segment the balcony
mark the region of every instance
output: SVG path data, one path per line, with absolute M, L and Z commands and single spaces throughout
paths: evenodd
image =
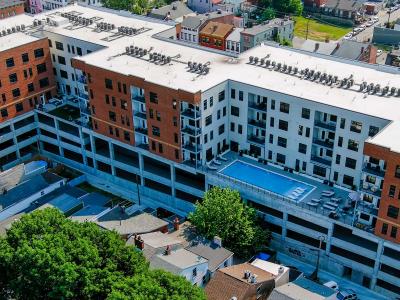
M 383 178 L 385 175 L 385 170 L 382 170 L 379 165 L 374 165 L 370 163 L 365 163 L 363 166 L 363 171 L 366 173 L 372 174 Z
M 249 135 L 248 138 L 248 142 L 251 143 L 256 144 L 260 146 L 265 147 L 265 137 L 264 139 L 256 136 L 254 135 Z
M 196 153 L 200 152 L 201 148 L 201 147 L 202 146 L 191 143 L 186 143 L 182 145 L 182 148 L 190 152 Z
M 365 193 L 379 197 L 381 196 L 381 191 L 379 188 L 372 184 L 365 182 L 364 183 L 361 179 L 360 184 L 360 191 L 364 192 Z
M 366 202 L 361 200 L 358 205 L 357 208 L 358 211 L 371 215 L 376 216 L 378 215 L 378 210 L 373 204 L 373 203 Z
M 135 132 L 136 132 L 143 135 L 148 135 L 148 129 L 146 128 L 139 127 L 135 127 Z
M 184 117 L 192 119 L 199 119 L 200 117 L 200 113 L 201 112 L 190 109 L 185 109 L 185 110 L 181 112 L 181 116 Z
M 84 75 L 80 76 L 79 76 L 77 81 L 82 84 L 87 84 L 87 80 L 86 76 L 82 76 Z
M 145 99 L 144 95 L 135 95 L 137 96 L 132 96 L 132 100 L 135 101 L 142 103 L 145 103 Z
M 333 149 L 334 143 L 331 141 L 327 139 L 323 140 L 314 138 L 313 140 L 313 144 L 315 144 L 326 148 Z
M 147 119 L 146 114 L 147 113 L 141 112 L 136 112 L 135 111 L 134 116 L 145 120 Z
M 311 157 L 311 161 L 315 163 L 320 164 L 327 166 L 331 166 L 331 160 L 325 159 L 321 157 L 313 155 Z
M 193 136 L 197 136 L 201 134 L 201 130 L 200 128 L 196 128 L 191 126 L 184 126 L 181 130 L 182 133 Z
M 331 131 L 335 131 L 336 129 L 336 123 L 332 122 L 327 123 L 317 120 L 315 120 L 314 125 L 314 126 L 318 127 Z
M 249 102 L 249 108 L 261 111 L 264 111 L 265 112 L 267 108 L 267 103 L 262 103 L 264 102 L 260 103 L 255 102 L 251 101 L 253 102 Z
M 263 129 L 267 128 L 266 127 L 266 123 L 265 121 L 250 119 L 248 122 L 249 125 Z

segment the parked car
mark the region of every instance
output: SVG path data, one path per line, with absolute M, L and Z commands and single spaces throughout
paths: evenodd
M 332 289 L 336 291 L 340 290 L 339 289 L 339 288 L 338 284 L 334 281 L 329 281 L 323 284 L 323 285 Z
M 345 39 L 349 39 L 354 35 L 351 33 L 349 33 L 345 35 L 344 38 Z
M 377 56 L 381 55 L 383 52 L 382 50 L 378 49 L 377 52 Z
M 367 27 L 371 27 L 375 22 L 372 20 L 371 20 L 367 22 L 366 25 Z
M 356 300 L 358 299 L 357 295 L 354 290 L 350 289 L 344 289 L 346 290 L 342 290 L 337 293 L 337 299 L 340 300 Z

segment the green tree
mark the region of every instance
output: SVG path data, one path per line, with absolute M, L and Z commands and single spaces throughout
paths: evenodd
M 127 246 L 117 233 L 100 229 L 96 224 L 88 222 L 78 223 L 65 218 L 63 214 L 56 209 L 45 209 L 36 211 L 24 216 L 13 224 L 5 237 L 0 237 L 0 299 L 105 299 L 112 293 L 114 285 L 130 281 L 135 282 L 138 290 L 137 297 L 134 291 L 123 294 L 129 299 L 144 299 L 144 291 L 148 287 L 141 278 L 158 279 L 158 284 L 147 294 L 151 300 L 150 294 L 164 287 L 164 293 L 175 293 L 181 289 L 185 289 L 190 283 L 183 278 L 161 271 L 154 273 L 148 269 L 148 265 L 141 252 L 131 246 Z M 176 284 L 164 284 L 163 277 L 173 282 L 175 280 Z M 194 286 L 191 291 L 195 294 L 200 292 Z M 181 299 L 193 299 L 183 295 Z
M 206 192 L 202 203 L 197 203 L 195 211 L 189 215 L 189 219 L 196 227 L 201 234 L 210 239 L 218 235 L 222 240 L 225 246 L 239 256 L 245 257 L 267 245 L 270 235 L 268 231 L 261 229 L 257 222 L 257 218 L 256 211 L 242 202 L 239 192 L 227 188 L 223 189 L 218 187 L 215 187 Z
M 103 0 L 103 6 L 109 8 L 117 10 L 126 10 L 132 12 L 132 13 L 141 15 L 145 15 L 150 12 L 152 8 L 156 7 L 160 7 L 170 1 L 168 0 L 167 1 L 161 0 Z
M 269 8 L 264 9 L 263 14 L 262 12 L 261 19 L 262 21 L 271 20 L 275 18 L 275 10 L 271 7 L 267 7 Z
M 145 273 L 135 277 L 127 278 L 117 283 L 113 286 L 112 291 L 108 299 L 111 300 L 189 300 L 206 300 L 203 290 L 195 286 L 194 286 L 183 277 L 174 275 L 170 273 L 160 270 L 156 270 L 149 273 Z
M 272 5 L 275 9 L 277 11 L 280 13 L 285 13 L 290 14 L 301 15 L 303 10 L 303 5 L 301 1 L 302 0 L 272 0 Z

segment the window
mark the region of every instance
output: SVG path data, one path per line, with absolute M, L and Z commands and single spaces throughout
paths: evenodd
M 225 127 L 223 123 L 222 125 L 220 125 L 218 129 L 219 135 L 223 134 L 225 131 Z
M 156 117 L 157 121 L 161 121 L 161 116 L 160 112 L 156 111 Z
M 285 164 L 286 157 L 285 156 L 285 155 L 278 153 L 277 152 L 276 160 L 278 163 Z
M 226 107 L 227 106 L 223 107 L 223 116 L 226 116 Z
M 43 63 L 38 65 L 37 66 L 37 70 L 38 74 L 39 74 L 43 73 L 47 71 L 46 64 L 47 63 Z M 67 77 L 69 76 L 65 77 L 63 78 L 69 78 Z
M 177 127 L 178 125 L 177 118 L 175 115 L 173 118 L 173 126 Z
M 160 134 L 160 128 L 155 126 L 152 126 L 152 133 L 154 136 L 158 136 L 159 138 Z
M 120 101 L 121 109 L 126 110 L 127 110 L 127 107 L 128 105 L 126 100 L 120 99 Z
M 3 109 L 2 108 L 0 112 L 1 116 L 2 118 L 3 116 L 3 118 L 8 116 L 8 112 L 6 108 Z
M 44 57 L 44 53 L 43 48 L 39 48 L 34 50 L 34 54 L 35 58 L 37 58 Z
M 154 141 L 152 141 L 152 150 L 156 150 L 156 142 Z
M 120 94 L 122 91 L 122 87 L 120 82 L 117 83 L 118 91 Z
M 23 104 L 22 103 L 19 103 L 15 104 L 15 106 L 16 112 L 20 112 L 23 111 Z
M 58 56 L 58 62 L 63 65 L 66 65 L 66 61 L 64 57 L 62 56 Z
M 204 143 L 206 144 L 208 141 L 208 135 L 206 134 L 204 134 Z
M 389 205 L 388 208 L 387 212 L 387 216 L 394 219 L 397 219 L 399 215 L 399 208 L 391 205 Z
M 282 137 L 278 137 L 278 143 L 277 141 L 278 146 L 285 148 L 287 147 L 287 139 Z
M 305 144 L 299 143 L 298 150 L 299 154 L 300 153 L 306 154 L 307 150 L 307 145 Z
M 152 120 L 154 117 L 154 113 L 153 109 L 150 108 L 149 111 L 149 116 Z
M 381 231 L 382 234 L 386 235 L 388 230 L 388 224 L 387 223 L 383 223 Z
M 357 142 L 353 140 L 349 139 L 348 142 L 348 149 L 354 151 L 356 151 L 357 153 L 358 149 L 358 144 L 359 146 L 358 142 Z
M 12 90 L 12 94 L 14 98 L 15 98 L 20 96 L 20 92 L 19 88 L 15 88 L 17 89 Z
M 212 115 L 210 115 L 206 117 L 205 120 L 205 125 L 208 126 L 208 125 L 212 124 Z
M 130 133 L 126 131 L 124 131 L 124 140 L 129 141 L 130 141 Z
M 48 39 L 48 43 L 50 48 L 52 48 L 52 40 Z
M 235 89 L 231 89 L 231 98 L 234 99 L 236 98 L 236 90 Z
M 160 143 L 158 144 L 159 148 L 159 153 L 163 153 L 163 145 Z
M 235 132 L 235 123 L 231 122 L 230 125 L 230 131 Z
M 379 128 L 375 126 L 371 126 L 369 127 L 369 131 L 368 135 L 371 137 L 375 136 L 379 131 Z
M 127 94 L 127 86 L 124 82 L 123 84 L 123 93 L 126 94 Z
M 288 131 L 288 122 L 283 120 L 279 120 L 279 129 L 284 131 Z
M 346 128 L 345 127 L 346 120 L 343 118 L 341 118 L 340 123 L 340 128 L 342 129 Z
M 395 176 L 396 178 L 400 178 L 400 165 L 397 165 L 396 168 L 395 172 Z
M 219 109 L 217 112 L 217 120 L 219 120 L 221 116 L 221 112 Z
M 396 190 L 396 186 L 392 185 L 390 185 L 389 190 L 389 197 L 392 197 L 393 198 L 395 194 Z
M 157 104 L 158 104 L 158 97 L 157 93 L 151 92 L 149 94 L 150 102 Z
M 242 134 L 243 130 L 243 126 L 240 124 L 238 124 L 238 133 L 241 134 Z
M 213 107 L 213 97 L 211 96 L 209 100 L 209 104 L 210 108 Z
M 269 137 L 269 143 L 272 144 L 273 144 L 273 134 L 270 134 Z
M 239 107 L 233 106 L 231 106 L 231 115 L 238 117 L 239 117 Z
M 197 268 L 194 268 L 192 271 L 192 276 L 195 277 L 197 276 Z
M 310 137 L 310 128 L 308 127 L 306 127 L 306 131 L 305 135 L 307 138 Z
M 13 58 L 9 58 L 7 59 L 6 60 L 6 67 L 9 68 L 13 67 L 15 64 L 14 65 L 14 60 Z
M 173 109 L 176 110 L 177 106 L 177 102 L 176 99 L 173 99 L 172 104 Z
M 13 73 L 9 75 L 9 79 L 10 83 L 16 83 L 18 79 L 17 78 L 17 74 L 15 73 Z
M 71 48 L 69 44 L 67 44 L 67 49 L 70 54 Z
M 63 78 L 68 79 L 68 73 L 66 71 L 62 70 L 60 70 L 60 76 Z
M 362 123 L 360 122 L 355 121 L 351 121 L 350 131 L 357 133 L 361 133 L 362 127 Z
M 206 98 L 203 102 L 203 110 L 206 110 L 207 108 L 207 100 Z
M 27 86 L 28 92 L 33 92 L 34 90 L 34 84 L 33 83 L 29 83 Z
M 174 142 L 177 143 L 179 142 L 178 138 L 178 134 L 176 133 L 174 133 Z
M 336 161 L 335 159 L 336 164 L 340 165 L 338 164 L 340 164 L 341 156 L 342 155 L 337 154 L 336 157 Z
M 304 108 L 302 108 L 302 118 L 306 119 L 310 119 L 310 109 Z
M 274 119 L 272 116 L 270 119 L 270 127 L 274 127 Z
M 275 101 L 273 98 L 271 101 L 271 110 L 275 110 Z
M 23 63 L 25 63 L 29 62 L 29 57 L 28 53 L 23 53 L 21 56 Z
M 221 91 L 220 93 L 219 91 L 218 98 L 219 103 L 220 102 L 224 100 L 225 98 L 225 91 Z
M 178 161 L 179 157 L 179 150 L 175 149 L 175 157 Z
M 110 135 L 113 135 L 114 134 L 113 127 L 111 126 L 109 126 L 109 131 Z
M 80 56 L 82 56 L 82 49 L 79 47 L 77 47 L 77 54 Z
M 243 91 L 239 91 L 239 101 L 243 101 Z
M 109 119 L 114 122 L 116 122 L 116 116 L 115 112 L 109 111 Z
M 326 168 L 316 165 L 314 165 L 313 170 L 313 174 L 318 176 L 325 177 L 326 175 Z
M 393 226 L 392 225 L 390 237 L 392 238 L 396 238 L 397 236 L 397 227 Z
M 105 78 L 105 87 L 108 89 L 112 90 L 113 88 L 113 83 L 111 79 Z
M 358 162 L 354 159 L 347 157 L 346 158 L 345 165 L 347 168 L 356 169 L 356 162 Z
M 210 141 L 212 141 L 214 136 L 213 134 L 213 130 L 211 130 L 210 133 Z
M 339 136 L 338 141 L 338 146 L 341 147 L 342 147 L 343 143 L 343 137 Z
M 64 50 L 63 43 L 56 41 L 55 42 L 56 49 L 63 51 Z
M 39 80 L 39 84 L 40 88 L 43 88 L 49 86 L 49 81 L 47 77 L 45 78 L 43 78 Z
M 290 105 L 286 103 L 282 102 L 280 104 L 280 112 L 286 113 L 290 113 L 289 112 Z
M 354 179 L 353 177 L 348 175 L 344 175 L 343 178 L 343 184 L 350 186 L 353 186 Z

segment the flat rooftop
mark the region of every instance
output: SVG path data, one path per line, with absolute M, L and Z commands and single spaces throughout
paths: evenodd
M 195 254 L 185 249 L 178 249 L 170 252 L 172 253 L 168 255 L 160 254 L 153 256 L 150 262 L 150 267 L 153 269 L 164 269 L 176 274 L 187 268 L 201 264 L 207 263 L 207 260 L 202 257 Z
M 400 139 L 395 137 L 400 133 L 400 121 L 393 121 L 384 128 L 384 130 L 381 130 L 378 134 L 373 137 L 368 139 L 367 142 L 375 145 L 387 148 L 394 152 L 400 153 Z

